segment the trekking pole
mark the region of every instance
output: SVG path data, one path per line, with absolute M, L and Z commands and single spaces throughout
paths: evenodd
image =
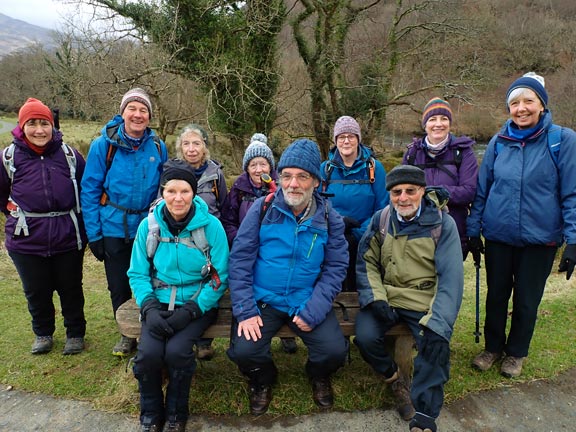
M 480 300 L 480 269 L 481 267 L 479 258 L 478 261 L 474 260 L 474 264 L 476 269 L 476 313 L 475 330 L 474 334 L 476 343 L 479 343 L 481 334 L 480 331 L 480 310 L 479 312 L 480 304 L 479 306 Z

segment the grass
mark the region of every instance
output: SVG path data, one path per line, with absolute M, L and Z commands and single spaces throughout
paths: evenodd
M 48 355 L 32 356 L 29 352 L 33 336 L 25 300 L 17 274 L 4 248 L 0 252 L 0 289 L 3 299 L 3 318 L 0 323 L 0 383 L 26 391 L 50 394 L 58 397 L 89 401 L 97 408 L 108 411 L 136 414 L 138 410 L 138 390 L 127 361 L 110 356 L 111 348 L 118 337 L 105 282 L 103 266 L 88 253 L 85 260 L 84 285 L 88 326 L 86 351 L 78 356 L 61 356 L 65 335 L 60 314 L 58 314 L 55 349 Z M 464 300 L 453 337 L 451 379 L 445 388 L 447 402 L 455 401 L 471 393 L 516 383 L 552 377 L 564 370 L 576 366 L 576 345 L 566 342 L 576 340 L 576 292 L 573 281 L 566 282 L 563 275 L 552 273 L 541 307 L 529 358 L 520 378 L 511 380 L 501 377 L 495 369 L 481 374 L 469 368 L 470 359 L 484 346 L 474 342 L 475 315 L 474 308 L 474 267 L 467 262 Z M 226 358 L 227 340 L 218 339 L 214 342 L 218 353 L 213 361 L 199 363 L 191 395 L 191 413 L 209 415 L 240 415 L 248 412 L 246 386 L 236 367 Z M 391 394 L 360 357 L 356 347 L 351 348 L 351 361 L 335 375 L 333 382 L 336 395 L 336 409 L 343 411 L 363 410 L 393 405 Z M 282 354 L 279 342 L 275 339 L 272 349 L 281 374 L 269 412 L 272 416 L 309 414 L 317 411 L 311 399 L 309 385 L 304 374 L 305 350 L 300 341 L 297 355 Z M 55 300 L 59 311 L 57 296 Z

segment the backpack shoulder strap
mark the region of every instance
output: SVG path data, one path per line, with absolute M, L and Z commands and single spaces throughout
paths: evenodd
M 275 196 L 275 192 L 271 192 L 266 196 L 264 200 L 262 200 L 260 212 L 259 221 L 259 222 L 261 226 L 263 220 L 267 213 L 270 206 L 273 201 Z
M 453 156 L 454 164 L 456 165 L 457 169 L 458 171 L 460 167 L 463 159 L 463 152 L 461 148 L 459 147 L 457 147 L 453 149 Z
M 161 142 L 160 138 L 156 135 L 152 135 L 154 136 L 152 138 L 156 146 L 157 150 L 160 155 L 162 155 L 161 148 Z
M 66 157 L 70 172 L 70 178 L 73 184 L 75 194 L 76 208 L 76 212 L 80 213 L 81 209 L 79 196 L 79 192 L 78 183 L 76 178 L 76 174 L 77 162 L 76 155 L 71 147 L 66 144 L 63 141 L 61 147 Z
M 368 177 L 370 184 L 374 184 L 375 180 L 375 160 L 373 156 L 371 156 L 367 159 L 366 163 L 366 167 L 368 172 Z
M 326 192 L 327 189 L 329 185 L 334 166 L 333 165 L 330 159 L 325 163 L 324 169 L 325 179 L 322 180 L 322 192 Z
M 562 128 L 558 125 L 554 124 L 548 129 L 547 139 L 548 147 L 552 158 L 557 168 L 558 165 L 558 161 L 561 144 L 561 132 Z
M 3 150 L 3 164 L 6 171 L 11 181 L 13 180 L 14 174 L 16 169 L 14 165 L 14 159 L 13 161 L 14 155 L 15 147 L 14 143 L 12 143 Z
M 416 154 L 415 147 L 414 145 L 410 145 L 407 150 L 406 159 L 406 164 L 409 165 L 415 165 L 415 160 Z
M 155 200 L 150 207 L 147 219 L 148 225 L 148 232 L 146 240 L 146 250 L 148 259 L 151 261 L 153 258 L 157 248 L 160 241 L 159 230 L 159 225 L 154 214 L 154 210 L 160 201 L 161 202 L 162 198 L 158 198 L 160 199 Z
M 197 248 L 201 250 L 206 257 L 208 262 L 210 259 L 210 246 L 206 238 L 204 227 L 205 226 L 201 226 L 191 231 L 192 239 Z
M 386 236 L 388 232 L 389 223 L 390 215 L 390 205 L 388 205 L 381 211 L 380 215 L 379 226 L 379 231 L 381 239 L 381 243 L 383 244 Z
M 105 172 L 105 176 L 106 178 L 107 174 L 111 167 L 115 154 L 117 150 L 117 147 L 109 143 L 108 142 L 108 146 L 105 163 L 106 167 Z

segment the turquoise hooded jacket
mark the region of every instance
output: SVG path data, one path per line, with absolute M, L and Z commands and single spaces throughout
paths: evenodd
M 185 229 L 177 236 L 181 239 L 191 236 L 191 231 L 200 227 L 204 227 L 205 236 L 210 248 L 211 260 L 220 277 L 221 285 L 216 291 L 201 277 L 201 269 L 207 262 L 201 250 L 186 245 L 180 242 L 160 242 L 153 257 L 153 261 L 156 272 L 156 278 L 169 286 L 165 288 L 154 288 L 152 284 L 151 265 L 146 253 L 146 239 L 148 235 L 148 218 L 144 219 L 139 226 L 137 234 L 133 247 L 130 266 L 128 273 L 131 288 L 137 304 L 141 306 L 145 299 L 153 295 L 162 303 L 169 304 L 172 286 L 176 287 L 176 305 L 182 305 L 193 297 L 203 312 L 218 307 L 218 302 L 228 287 L 228 263 L 229 251 L 225 232 L 219 220 L 208 212 L 208 207 L 202 199 L 195 195 L 193 202 L 195 206 L 195 214 Z M 173 237 L 169 230 L 167 225 L 162 216 L 162 210 L 166 204 L 161 200 L 153 211 L 160 228 L 160 237 Z

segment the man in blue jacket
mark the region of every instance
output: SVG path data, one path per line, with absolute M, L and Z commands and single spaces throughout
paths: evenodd
M 85 171 L 82 180 L 81 202 L 90 249 L 95 257 L 104 263 L 114 314 L 123 303 L 131 298 L 131 291 L 127 274 L 130 263 L 132 247 L 139 223 L 147 216 L 149 207 L 157 195 L 162 167 L 168 156 L 166 146 L 149 127 L 152 111 L 150 99 L 146 92 L 138 87 L 128 91 L 122 98 L 119 114 L 104 126 L 101 135 L 92 142 L 87 158 Z M 135 349 L 137 340 L 123 336 L 115 346 L 111 354 L 119 356 L 127 355 Z
M 235 321 L 229 355 L 249 381 L 250 393 L 250 411 L 254 416 L 266 413 L 272 397 L 271 389 L 276 380 L 277 372 L 270 351 L 271 339 L 284 324 L 289 326 L 308 348 L 307 374 L 311 381 L 314 401 L 322 410 L 333 406 L 333 395 L 330 378 L 344 363 L 347 351 L 347 341 L 343 335 L 332 307 L 333 300 L 340 291 L 348 263 L 348 255 L 342 219 L 316 191 L 320 181 L 320 155 L 316 143 L 307 139 L 301 139 L 292 143 L 283 153 L 278 165 L 281 188 L 275 193 L 273 201 L 263 207 L 264 196 L 251 207 L 241 225 L 232 248 L 229 265 L 230 271 L 229 281 Z

